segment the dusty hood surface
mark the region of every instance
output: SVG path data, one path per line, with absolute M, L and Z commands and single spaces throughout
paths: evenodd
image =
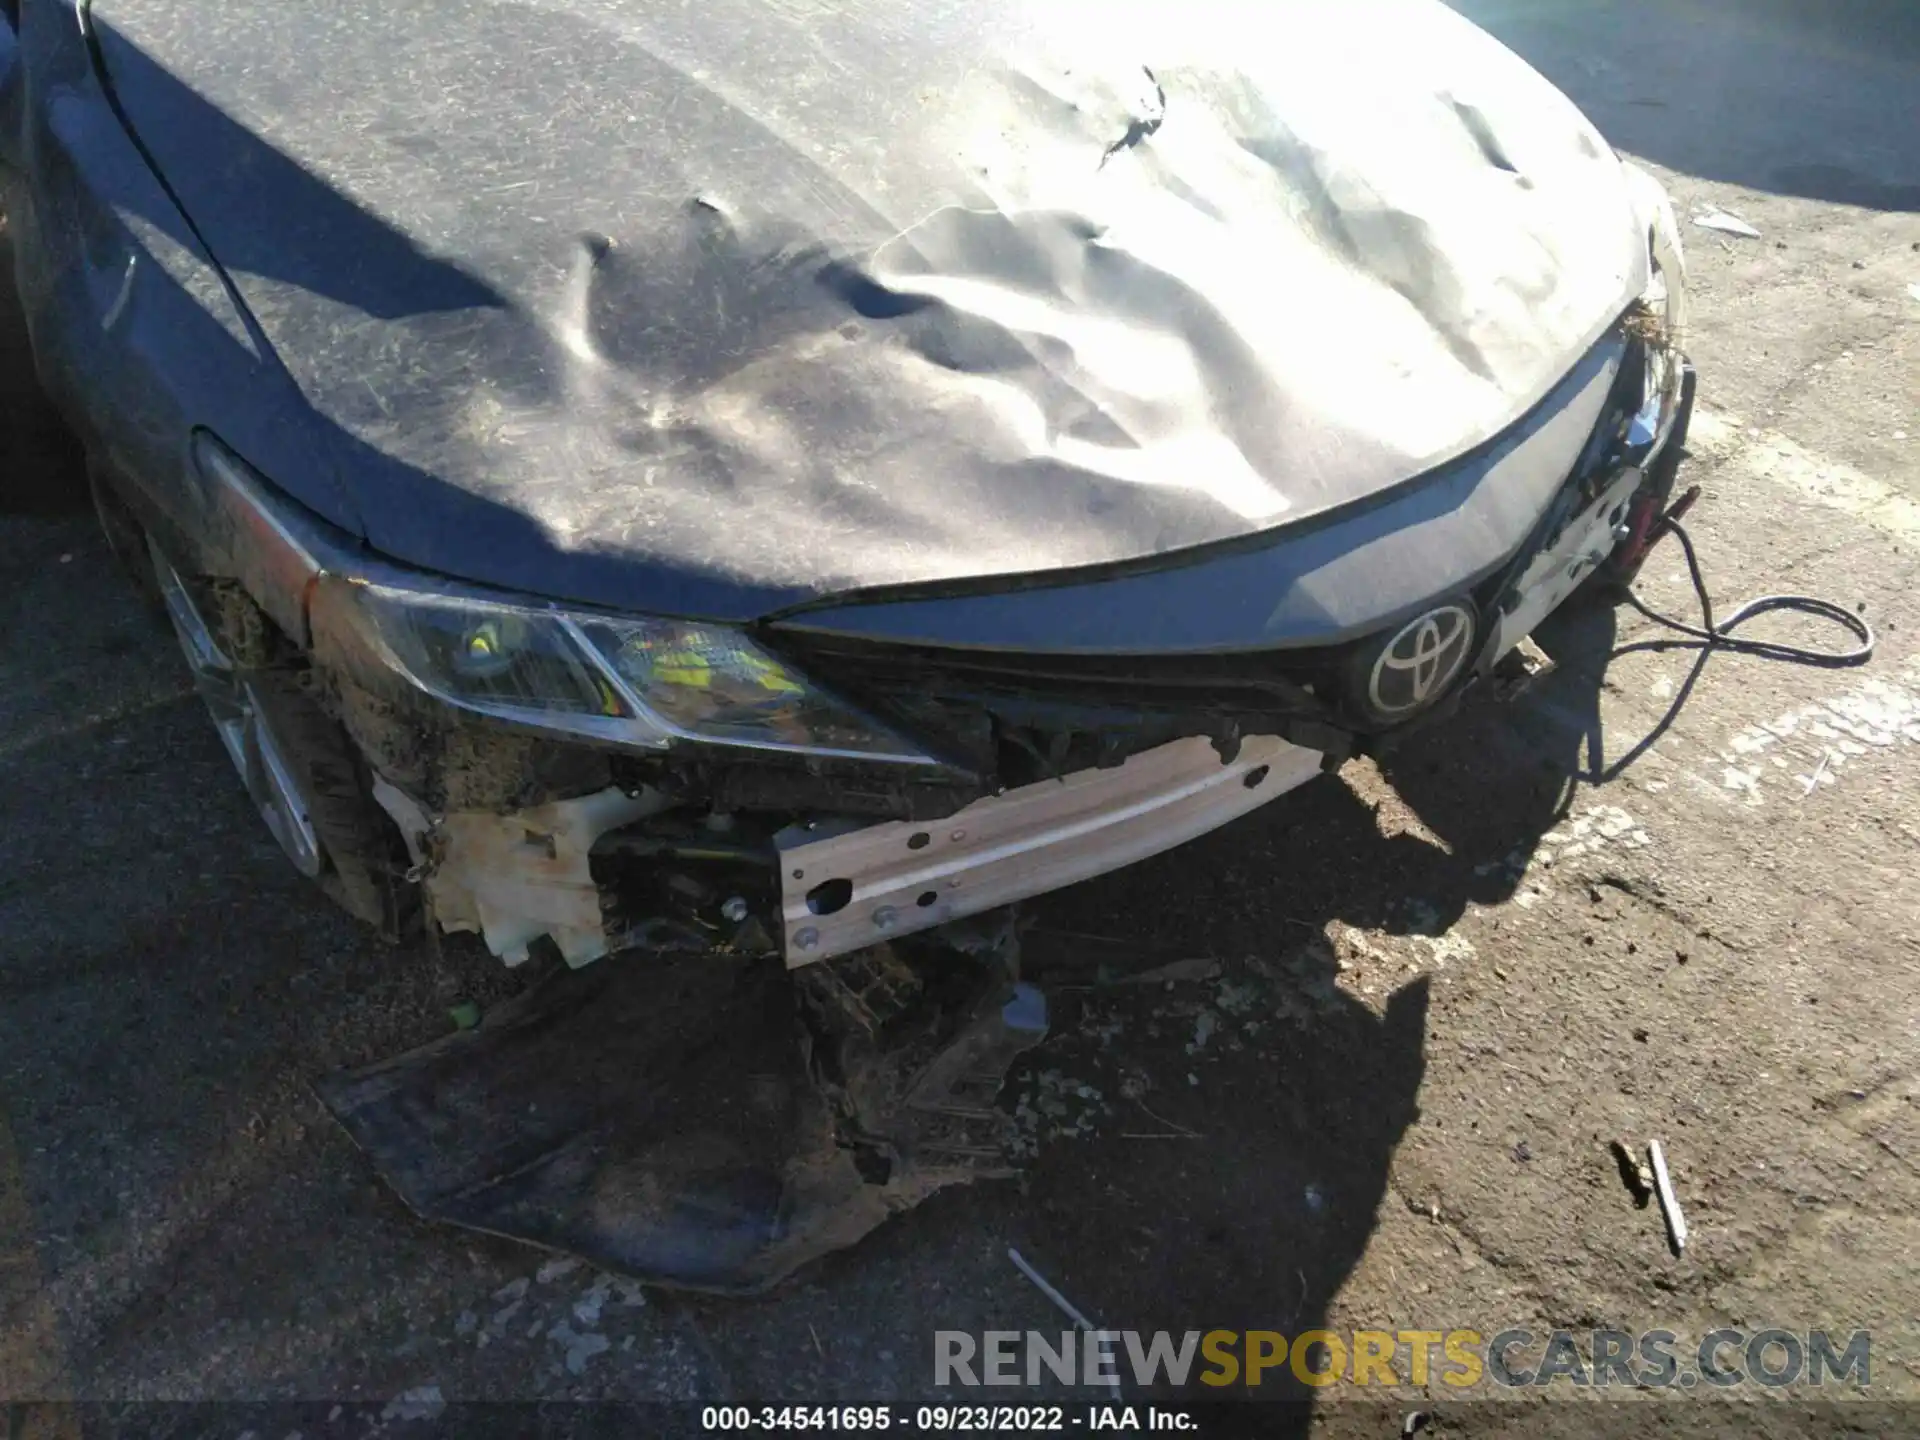
M 391 556 L 470 578 L 607 603 L 740 616 L 824 592 L 1119 562 L 1280 526 L 1404 481 L 1498 432 L 1538 399 L 1640 289 L 1644 260 L 1617 160 L 1570 103 L 1498 44 L 1433 2 L 1068 4 L 1066 0 L 517 1 L 287 6 L 275 0 L 95 0 L 94 20 L 120 104 L 310 403 L 344 438 L 330 464 L 359 513 L 342 519 Z

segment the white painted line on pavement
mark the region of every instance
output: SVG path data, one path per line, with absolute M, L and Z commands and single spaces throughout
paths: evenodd
M 1874 752 L 1920 745 L 1920 660 L 1911 660 L 1880 675 L 1869 673 L 1855 685 L 1833 696 L 1806 704 L 1733 734 L 1718 750 L 1719 772 L 1711 778 L 1750 808 L 1760 808 L 1769 793 L 1781 792 L 1798 799 L 1841 783 L 1851 762 Z
M 1774 483 L 1814 502 L 1856 518 L 1889 535 L 1905 540 L 1920 540 L 1920 503 L 1892 486 L 1842 462 L 1812 452 L 1778 431 L 1744 426 L 1737 418 L 1708 410 L 1697 410 L 1689 427 L 1688 447 L 1738 475 Z

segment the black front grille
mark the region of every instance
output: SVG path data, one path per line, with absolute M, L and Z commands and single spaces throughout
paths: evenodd
M 1279 650 L 1227 654 L 1067 655 L 975 651 L 858 643 L 809 637 L 801 643 L 802 662 L 824 678 L 836 677 L 845 683 L 907 695 L 952 688 L 971 694 L 1009 694 L 1067 704 L 1185 709 L 1198 705 L 1236 707 L 1257 711 L 1313 707 L 1312 687 L 1336 667 L 1347 650 Z
M 1010 785 L 1099 765 L 1117 764 L 1127 756 L 1179 738 L 1201 735 L 1230 746 L 1238 735 L 1294 732 L 1303 740 L 1334 744 L 1335 713 L 1322 699 L 1345 651 L 1273 651 L 1217 655 L 1060 655 L 966 651 L 809 637 L 782 637 L 807 673 L 947 753 L 946 757 Z

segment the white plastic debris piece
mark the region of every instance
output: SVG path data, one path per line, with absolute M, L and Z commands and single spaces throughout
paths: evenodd
M 1716 209 L 1693 217 L 1693 223 L 1702 228 L 1722 233 L 1753 239 L 1761 238 L 1761 232 L 1742 219 L 1724 210 Z
M 1095 1325 L 1055 1287 L 1043 1277 L 1031 1263 L 1015 1248 L 1009 1247 L 1006 1253 L 1013 1265 L 1063 1314 L 1083 1333 L 1098 1335 L 1108 1334 Z M 1106 1377 L 1106 1382 L 1117 1401 L 1121 1397 L 1120 1383 L 1116 1372 Z
M 474 811 L 435 815 L 384 779 L 376 776 L 371 793 L 401 829 L 418 877 L 425 884 L 436 923 L 446 932 L 479 932 L 490 950 L 510 966 L 525 963 L 532 940 L 550 935 L 570 966 L 579 967 L 605 954 L 608 948 L 597 886 L 589 862 L 592 845 L 603 834 L 660 809 L 665 802 L 651 790 L 633 797 L 616 787 L 578 798 L 550 802 L 503 816 Z
M 1009 1247 L 1007 1254 L 1010 1261 L 1031 1282 L 1065 1315 L 1083 1332 L 1090 1332 L 1097 1329 L 1078 1308 L 1065 1298 L 1063 1294 L 1039 1273 L 1016 1248 Z
M 1917 301 L 1920 301 L 1920 283 L 1913 283 L 1908 285 L 1908 290 L 1911 297 Z
M 1660 1141 L 1655 1140 L 1648 1143 L 1648 1155 L 1656 1193 L 1667 1227 L 1672 1250 L 1676 1256 L 1683 1252 L 1688 1236 L 1687 1225 L 1671 1183 Z
M 1803 795 L 1810 796 L 1821 783 L 1826 774 L 1833 757 L 1833 751 L 1829 749 L 1823 751 L 1818 765 L 1812 775 L 1805 780 Z

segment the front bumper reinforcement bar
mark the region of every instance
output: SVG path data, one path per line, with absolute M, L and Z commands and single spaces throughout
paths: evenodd
M 800 966 L 1054 890 L 1171 849 L 1280 796 L 1320 773 L 1321 754 L 1269 736 L 1245 738 L 1232 762 L 1223 762 L 1210 740 L 1187 738 L 1134 756 L 1115 768 L 1082 771 L 979 800 L 940 822 L 889 822 L 823 838 L 799 837 L 780 846 L 784 949 L 789 967 Z

